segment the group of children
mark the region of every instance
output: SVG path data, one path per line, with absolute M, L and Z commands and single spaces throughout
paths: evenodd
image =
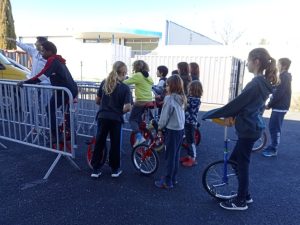
M 133 63 L 133 75 L 126 80 L 127 70 L 126 64 L 120 61 L 115 62 L 111 71 L 107 77 L 101 84 L 97 94 L 96 102 L 99 106 L 98 119 L 98 128 L 94 152 L 91 163 L 93 167 L 92 177 L 96 178 L 100 176 L 103 163 L 103 150 L 109 133 L 111 141 L 109 164 L 112 170 L 111 177 L 117 177 L 122 173 L 120 152 L 121 134 L 124 113 L 131 111 L 129 122 L 136 135 L 136 141 L 135 146 L 145 141 L 139 130 L 139 125 L 145 104 L 152 101 L 152 90 L 163 104 L 158 123 L 158 136 L 164 133 L 167 161 L 165 175 L 155 182 L 155 186 L 159 188 L 171 189 L 178 183 L 177 174 L 180 161 L 184 167 L 196 165 L 196 150 L 194 140 L 194 131 L 203 92 L 203 88 L 199 79 L 199 67 L 197 63 L 179 62 L 176 69 L 167 79 L 168 68 L 164 66 L 157 67 L 157 75 L 160 79 L 157 85 L 153 85 L 153 81 L 149 74 L 149 65 L 140 59 Z M 225 118 L 225 124 L 231 125 L 234 118 L 238 140 L 229 159 L 237 163 L 238 187 L 237 197 L 219 204 L 222 208 L 233 210 L 245 210 L 253 200 L 250 195 L 249 186 L 249 167 L 252 148 L 256 140 L 260 138 L 265 125 L 262 116 L 262 110 L 273 108 L 269 124 L 272 143 L 263 151 L 263 155 L 267 157 L 277 156 L 283 119 L 290 106 L 291 96 L 291 76 L 288 72 L 291 62 L 288 58 L 281 58 L 278 62 L 278 67 L 280 74 L 280 80 L 277 76 L 276 62 L 264 48 L 254 48 L 248 55 L 247 65 L 249 72 L 254 74 L 254 78 L 246 85 L 241 94 L 224 106 L 207 112 L 203 115 L 202 119 Z M 39 38 L 36 44 L 42 46 L 36 53 L 40 59 L 45 59 L 45 64 L 41 71 L 28 80 L 19 82 L 18 85 L 40 83 L 44 78 L 49 78 L 52 85 L 65 87 L 69 89 L 75 98 L 79 92 L 77 86 L 66 66 L 65 61 L 57 52 L 56 46 L 51 42 Z M 49 102 L 51 127 L 56 128 L 55 109 L 61 106 L 65 102 L 54 102 L 54 94 Z M 180 151 L 184 133 L 188 144 L 187 156 L 180 158 Z M 135 101 L 132 108 L 132 97 L 129 87 L 130 83 L 135 85 Z M 266 106 L 266 101 L 273 92 L 271 99 Z M 53 129 L 53 137 L 58 136 Z M 59 92 L 60 96 L 65 93 Z
M 130 91 L 122 85 L 129 84 L 135 84 L 135 100 L 129 120 L 133 130 L 136 134 L 136 142 L 134 146 L 146 141 L 139 130 L 139 125 L 146 104 L 152 101 L 152 90 L 163 103 L 158 124 L 158 135 L 164 135 L 167 162 L 165 174 L 160 179 L 155 181 L 155 186 L 159 188 L 170 189 L 178 183 L 177 176 L 180 161 L 183 166 L 192 166 L 197 164 L 196 157 L 196 150 L 194 142 L 194 131 L 203 92 L 203 88 L 199 79 L 199 66 L 195 63 L 189 64 L 185 62 L 178 63 L 177 71 L 173 71 L 171 76 L 167 78 L 168 70 L 165 66 L 158 66 L 157 75 L 160 79 L 157 85 L 153 85 L 153 81 L 149 74 L 149 66 L 143 60 L 138 60 L 133 63 L 133 74 L 129 79 L 123 80 L 124 71 L 127 66 L 122 64 L 123 70 L 119 69 L 116 62 L 108 78 L 102 82 L 98 94 L 98 98 L 103 99 L 100 104 L 100 115 L 102 119 L 106 118 L 112 120 L 110 112 L 116 111 L 119 115 L 130 110 L 128 96 Z M 247 204 L 253 202 L 249 189 L 249 167 L 251 150 L 256 140 L 260 137 L 265 126 L 262 117 L 262 112 L 265 108 L 265 104 L 274 87 L 278 84 L 276 62 L 264 48 L 256 48 L 249 53 L 247 65 L 249 72 L 254 74 L 253 80 L 248 83 L 240 95 L 226 105 L 218 109 L 212 110 L 203 115 L 202 119 L 225 118 L 225 124 L 230 124 L 234 117 L 238 140 L 229 159 L 237 162 L 238 180 L 238 192 L 236 198 L 220 203 L 221 207 L 232 210 L 244 210 L 248 208 Z M 109 132 L 112 140 L 115 136 L 111 132 L 121 132 L 121 126 L 118 125 L 116 129 L 108 126 L 106 130 L 101 129 L 97 134 L 97 140 L 105 140 Z M 180 151 L 184 135 L 189 146 L 187 156 L 180 158 Z M 113 163 L 113 157 L 120 154 L 120 145 L 112 145 L 110 151 L 114 152 L 110 158 L 110 165 L 121 165 Z M 276 129 L 276 137 L 278 137 L 284 114 L 276 118 L 279 124 Z M 92 161 L 97 165 L 96 161 L 100 159 L 98 152 L 102 148 L 95 148 Z M 117 177 L 123 172 L 118 168 L 113 168 L 112 176 Z M 96 165 L 91 177 L 98 177 L 100 173 Z M 112 103 L 114 98 L 118 98 L 118 105 Z M 267 108 L 276 103 L 273 98 Z M 268 152 L 274 153 L 274 148 L 268 147 Z M 278 62 L 286 66 L 286 59 Z M 121 94 L 118 88 L 123 86 Z M 108 93 L 106 86 L 111 87 Z M 286 113 L 286 104 L 283 109 Z

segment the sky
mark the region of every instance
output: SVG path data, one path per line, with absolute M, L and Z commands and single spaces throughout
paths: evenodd
M 164 31 L 165 27 L 165 21 L 170 20 L 216 40 L 221 41 L 220 33 L 222 33 L 225 27 L 231 26 L 231 33 L 235 36 L 241 33 L 241 37 L 237 43 L 258 43 L 262 38 L 272 43 L 285 43 L 300 40 L 300 34 L 297 23 L 300 19 L 298 7 L 296 7 L 297 0 L 184 0 L 107 0 L 109 1 L 96 0 L 11 0 L 13 14 L 17 36 L 32 35 L 38 35 L 61 34 L 65 32 L 102 31 L 111 28 L 121 28 L 142 29 L 154 31 Z

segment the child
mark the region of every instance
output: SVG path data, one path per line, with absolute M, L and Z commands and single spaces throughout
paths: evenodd
M 163 188 L 168 189 L 172 188 L 177 182 L 177 174 L 179 165 L 179 161 L 180 149 L 182 143 L 184 130 L 184 121 L 185 119 L 184 110 L 186 103 L 186 98 L 184 94 L 183 85 L 182 79 L 177 75 L 173 75 L 167 79 L 167 84 L 166 86 L 168 95 L 165 98 L 160 118 L 158 123 L 159 127 L 158 135 L 161 135 L 162 130 L 165 129 L 165 137 L 166 155 L 167 161 L 166 172 L 166 176 L 161 178 L 160 180 L 155 181 L 155 186 L 159 188 Z
M 280 83 L 275 89 L 269 103 L 267 104 L 266 109 L 272 108 L 271 116 L 269 122 L 269 130 L 271 138 L 271 144 L 262 152 L 263 156 L 270 157 L 277 156 L 277 150 L 280 140 L 281 133 L 281 129 L 284 117 L 286 113 L 289 109 L 291 100 L 291 85 L 292 75 L 288 72 L 291 62 L 291 60 L 287 58 L 281 58 L 278 62 L 278 67 L 280 75 Z
M 135 102 L 132 109 L 129 120 L 132 129 L 136 136 L 136 140 L 133 146 L 134 147 L 146 141 L 142 135 L 139 129 L 139 124 L 142 120 L 142 116 L 144 109 L 145 104 L 152 101 L 152 89 L 153 81 L 149 74 L 149 67 L 147 63 L 142 60 L 136 60 L 133 64 L 133 73 L 131 77 L 127 79 L 122 82 L 128 85 L 133 84 L 135 85 Z
M 253 202 L 248 189 L 249 183 L 249 165 L 252 148 L 256 140 L 261 137 L 262 132 L 265 126 L 261 113 L 265 106 L 265 102 L 272 90 L 272 85 L 274 85 L 278 82 L 276 66 L 276 62 L 269 54 L 265 48 L 256 48 L 249 52 L 247 65 L 249 72 L 254 74 L 255 77 L 246 86 L 240 95 L 230 102 L 221 108 L 209 111 L 203 115 L 202 119 L 210 119 L 224 117 L 226 122 L 230 122 L 230 117 L 235 117 L 235 126 L 238 139 L 229 160 L 231 160 L 237 163 L 238 186 L 237 197 L 233 198 L 221 203 L 220 206 L 225 209 L 232 210 L 245 210 L 249 207 L 246 205 Z
M 197 80 L 195 80 L 190 83 L 188 87 L 187 108 L 185 112 L 185 133 L 186 141 L 188 145 L 188 149 L 187 156 L 180 158 L 180 162 L 182 162 L 182 165 L 185 166 L 190 167 L 197 164 L 196 159 L 196 147 L 194 141 L 194 137 L 195 127 L 197 124 L 197 120 L 199 109 L 201 102 L 201 98 L 203 91 L 201 82 Z
M 195 62 L 193 62 L 189 64 L 189 69 L 192 81 L 197 80 L 201 79 L 200 78 L 200 74 L 199 65 Z
M 93 156 L 91 162 L 93 169 L 91 176 L 93 178 L 98 178 L 101 174 L 101 168 L 106 159 L 103 160 L 104 153 L 103 149 L 105 149 L 106 141 L 108 134 L 110 135 L 111 145 L 109 156 L 109 162 L 112 172 L 111 177 L 118 177 L 123 172 L 120 168 L 120 155 L 121 133 L 123 118 L 123 114 L 130 111 L 131 105 L 131 95 L 129 87 L 122 83 L 127 73 L 127 67 L 125 63 L 120 61 L 113 63 L 113 67 L 107 78 L 102 82 L 97 93 L 96 104 L 100 105 L 98 116 L 98 130 L 96 136 L 96 141 Z
M 191 82 L 191 78 L 189 74 L 189 64 L 186 62 L 179 62 L 177 65 L 178 70 L 178 74 L 179 74 L 181 79 L 183 80 L 184 90 L 185 95 L 187 95 L 187 87 L 190 82 Z
M 162 104 L 165 96 L 166 94 L 166 82 L 167 78 L 166 77 L 168 73 L 168 69 L 167 67 L 162 65 L 157 68 L 157 77 L 161 78 L 160 79 L 158 84 L 153 86 L 152 89 L 155 94 L 155 100 L 157 104 L 158 108 L 158 116 L 160 116 L 162 108 Z
M 163 93 L 165 89 L 166 77 L 168 73 L 168 69 L 167 67 L 162 65 L 162 66 L 157 67 L 157 77 L 159 77 L 160 78 L 158 83 L 157 85 L 153 85 L 153 87 L 152 88 L 156 96 L 161 96 Z

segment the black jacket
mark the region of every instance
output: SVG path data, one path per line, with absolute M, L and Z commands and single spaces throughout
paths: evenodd
M 265 102 L 272 91 L 272 86 L 269 81 L 266 80 L 264 76 L 256 76 L 252 81 L 248 83 L 240 95 L 224 106 L 218 109 L 215 109 L 207 112 L 203 115 L 202 119 L 224 118 L 229 117 L 235 117 L 235 127 L 239 138 L 258 138 L 260 137 L 265 126 L 264 120 L 262 119 L 262 115 L 264 108 Z
M 24 83 L 31 84 L 35 84 L 41 82 L 42 80 L 43 75 L 47 76 L 50 79 L 51 85 L 55 86 L 64 87 L 70 90 L 72 94 L 73 98 L 75 98 L 78 94 L 78 89 L 77 85 L 69 71 L 65 63 L 65 59 L 64 59 L 59 55 L 54 55 L 49 58 L 48 58 L 45 66 L 41 72 L 40 72 L 32 78 L 24 82 Z
M 282 110 L 288 110 L 290 106 L 291 98 L 291 82 L 292 78 L 291 74 L 287 72 L 284 72 L 280 74 L 280 78 L 281 82 L 280 83 L 274 90 L 271 98 L 269 104 L 268 102 L 268 107 L 270 108 Z

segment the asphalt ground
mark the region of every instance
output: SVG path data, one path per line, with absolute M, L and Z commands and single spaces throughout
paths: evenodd
M 47 181 L 41 180 L 57 155 L 56 154 L 7 141 L 0 140 L 8 149 L 0 148 L 0 225 L 35 225 L 76 224 L 89 225 L 102 224 L 106 225 L 125 224 L 136 225 L 140 224 L 167 225 L 190 225 L 197 224 L 240 225 L 245 224 L 270 225 L 296 225 L 300 224 L 300 179 L 299 170 L 300 152 L 299 148 L 300 138 L 300 114 L 296 113 L 284 120 L 281 143 L 278 156 L 274 158 L 265 158 L 259 153 L 252 153 L 250 172 L 250 189 L 254 201 L 246 211 L 228 211 L 219 207 L 218 202 L 209 196 L 202 186 L 201 177 L 205 167 L 212 162 L 223 158 L 223 141 L 224 129 L 218 125 L 208 122 L 202 122 L 201 127 L 202 139 L 197 151 L 198 165 L 191 168 L 180 167 L 178 179 L 179 183 L 173 190 L 160 190 L 154 186 L 154 180 L 162 175 L 165 167 L 164 155 L 160 152 L 160 168 L 153 176 L 142 176 L 134 168 L 131 161 L 131 149 L 129 145 L 129 133 L 124 132 L 122 162 L 123 174 L 118 178 L 111 178 L 109 167 L 105 166 L 101 177 L 96 180 L 90 178 L 90 170 L 86 162 L 85 155 L 87 147 L 84 143 L 85 139 L 80 139 L 75 161 L 82 170 L 76 170 L 64 157 L 60 160 Z M 230 135 L 234 136 L 234 132 L 230 131 Z

